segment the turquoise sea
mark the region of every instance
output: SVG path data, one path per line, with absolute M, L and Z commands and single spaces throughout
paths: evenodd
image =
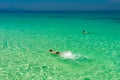
M 120 80 L 120 13 L 0 13 L 0 80 Z M 56 51 L 60 51 L 63 55 L 61 56 L 53 54 L 50 54 L 49 50 L 52 49 Z M 89 34 L 82 34 L 83 29 L 84 30 L 91 33 Z

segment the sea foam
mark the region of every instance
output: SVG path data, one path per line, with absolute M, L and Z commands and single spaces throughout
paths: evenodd
M 61 55 L 61 57 L 63 57 L 65 59 L 73 59 L 74 60 L 80 58 L 82 56 L 79 54 L 75 54 L 70 51 L 65 51 L 67 52 L 63 52 Z

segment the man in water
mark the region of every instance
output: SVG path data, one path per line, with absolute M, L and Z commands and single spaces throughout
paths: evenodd
M 87 32 L 84 30 L 81 32 L 84 34 L 89 34 L 91 32 Z
M 62 53 L 54 51 L 51 49 L 49 50 L 51 54 L 60 54 Z

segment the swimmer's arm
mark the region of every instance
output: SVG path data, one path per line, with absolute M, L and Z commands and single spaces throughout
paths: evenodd
M 56 53 L 55 51 L 53 51 L 49 53 L 53 54 L 57 54 Z

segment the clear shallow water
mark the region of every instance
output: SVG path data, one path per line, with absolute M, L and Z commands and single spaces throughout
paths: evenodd
M 86 14 L 80 13 L 82 14 L 0 14 L 0 79 L 3 80 L 119 80 L 120 78 L 120 43 L 120 14 L 118 13 L 107 14 L 101 13 L 102 14 L 88 13 L 84 13 Z M 49 49 L 51 49 L 62 52 L 67 55 L 63 56 L 53 55 L 49 53 Z M 83 28 L 92 34 L 82 34 L 82 33 Z M 67 54 L 63 52 L 68 52 Z M 71 56 L 76 58 L 71 58 Z

